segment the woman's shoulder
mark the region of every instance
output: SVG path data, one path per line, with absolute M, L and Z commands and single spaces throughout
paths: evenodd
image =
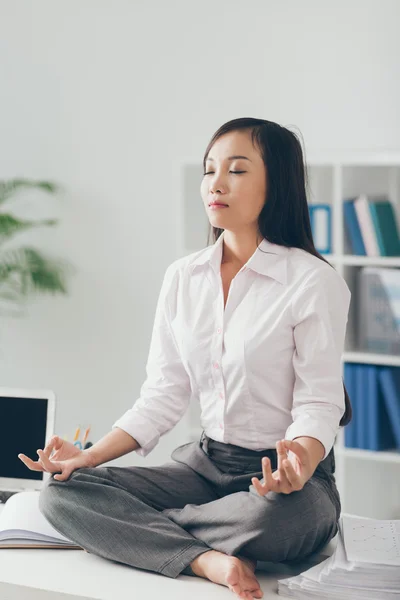
M 298 283 L 305 282 L 310 278 L 310 282 L 320 278 L 324 279 L 325 277 L 329 279 L 331 275 L 333 279 L 342 277 L 330 263 L 329 265 L 329 256 L 326 257 L 327 262 L 308 252 L 299 248 L 291 247 L 288 253 L 288 264 L 289 274 L 291 279 L 298 279 Z
M 324 287 L 333 291 L 341 292 L 346 296 L 351 296 L 347 283 L 340 273 L 330 264 L 304 250 L 297 248 L 290 248 L 288 264 L 288 276 L 294 287 L 297 291 L 311 287 Z M 325 258 L 329 261 L 329 255 Z

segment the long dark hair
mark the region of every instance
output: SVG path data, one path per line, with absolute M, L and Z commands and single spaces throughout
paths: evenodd
M 206 149 L 203 160 L 203 166 L 205 171 L 205 163 L 211 148 L 217 139 L 228 132 L 245 129 L 250 131 L 253 144 L 259 149 L 266 168 L 267 178 L 267 199 L 258 218 L 258 226 L 260 234 L 267 240 L 272 243 L 288 247 L 296 247 L 306 251 L 327 263 L 334 268 L 316 249 L 314 245 L 309 214 L 306 189 L 308 185 L 307 172 L 301 144 L 295 133 L 277 123 L 261 119 L 247 117 L 235 119 L 223 124 L 213 135 Z M 351 402 L 343 381 L 345 404 L 345 411 L 340 421 L 340 426 L 345 426 L 351 421 L 352 415 Z M 216 241 L 224 230 L 209 225 L 208 244 L 212 233 L 212 242 Z

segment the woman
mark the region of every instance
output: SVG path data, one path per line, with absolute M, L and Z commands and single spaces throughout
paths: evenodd
M 20 454 L 28 468 L 54 473 L 40 494 L 41 511 L 57 530 L 90 552 L 129 565 L 174 577 L 181 573 L 200 576 L 230 588 L 239 598 L 261 598 L 263 594 L 254 573 L 257 561 L 299 561 L 323 547 L 336 533 L 341 504 L 335 483 L 333 444 L 339 428 L 351 419 L 351 407 L 341 379 L 341 361 L 351 292 L 342 278 L 318 253 L 313 245 L 305 188 L 305 173 L 301 146 L 295 134 L 274 122 L 246 117 L 228 122 L 215 133 L 205 153 L 201 195 L 214 235 L 214 245 L 173 262 L 167 269 L 158 300 L 145 380 L 138 401 L 114 425 L 111 432 L 89 449 L 81 451 L 56 436 L 40 451 L 37 463 Z M 200 441 L 179 446 L 172 454 L 173 461 L 157 467 L 98 467 L 133 450 L 145 457 L 186 412 L 192 392 L 200 401 L 203 432 Z

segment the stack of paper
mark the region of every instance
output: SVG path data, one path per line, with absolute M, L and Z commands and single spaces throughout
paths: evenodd
M 297 576 L 284 579 L 278 581 L 278 591 L 280 595 L 306 600 L 310 598 L 350 600 L 400 600 L 400 520 L 383 520 L 365 519 L 360 517 L 342 516 L 339 523 L 339 532 L 336 549 L 331 557 Z

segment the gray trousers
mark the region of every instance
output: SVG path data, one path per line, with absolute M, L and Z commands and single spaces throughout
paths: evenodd
M 276 449 L 254 451 L 210 439 L 203 432 L 200 441 L 187 443 L 175 449 L 171 455 L 172 461 L 156 467 L 139 466 L 82 468 L 75 471 L 67 481 L 61 482 L 50 477 L 40 495 L 40 509 L 54 528 L 89 552 L 114 561 L 174 578 L 181 574 L 194 575 L 189 564 L 200 554 L 213 549 L 232 556 L 247 557 L 255 560 L 290 563 L 301 560 L 320 550 L 336 533 L 341 507 L 333 473 L 335 469 L 333 450 L 318 466 L 314 474 L 301 490 L 286 495 L 272 492 L 260 497 L 251 483 L 252 476 L 262 479 L 261 457 L 269 456 L 274 471 L 277 466 Z

